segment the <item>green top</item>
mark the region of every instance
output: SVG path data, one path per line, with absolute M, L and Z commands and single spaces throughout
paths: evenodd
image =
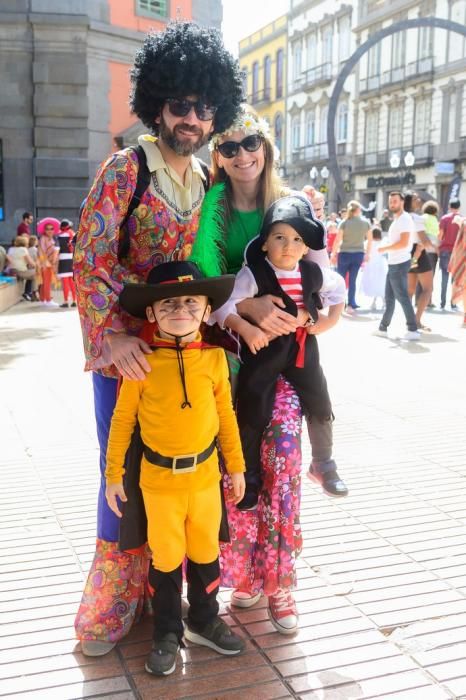
M 231 221 L 228 228 L 226 246 L 226 274 L 236 274 L 242 266 L 244 261 L 244 253 L 248 243 L 259 234 L 262 223 L 263 214 L 261 210 L 257 209 L 252 211 L 240 211 L 233 208 Z
M 423 218 L 425 226 L 425 231 L 428 237 L 432 243 L 436 246 L 439 244 L 438 236 L 439 232 L 439 223 L 437 219 L 434 215 L 427 214 L 423 214 Z

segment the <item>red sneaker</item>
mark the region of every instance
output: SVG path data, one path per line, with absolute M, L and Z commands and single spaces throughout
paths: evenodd
M 274 626 L 280 633 L 288 635 L 296 632 L 298 628 L 298 614 L 295 601 L 290 591 L 279 589 L 276 594 L 269 596 L 268 600 L 269 608 L 268 606 L 269 618 Z

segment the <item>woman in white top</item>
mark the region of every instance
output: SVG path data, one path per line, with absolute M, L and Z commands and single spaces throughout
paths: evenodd
M 10 273 L 14 273 L 18 279 L 22 280 L 31 281 L 31 290 L 25 290 L 22 297 L 30 301 L 32 300 L 31 293 L 36 289 L 35 284 L 36 266 L 33 260 L 28 253 L 28 236 L 16 236 L 13 247 L 9 249 L 7 257 L 10 270 Z
M 416 288 L 419 282 L 421 290 L 416 300 L 416 319 L 419 330 L 430 331 L 430 328 L 422 324 L 422 316 L 431 298 L 433 287 L 433 273 L 431 263 L 426 252 L 432 247 L 425 231 L 425 223 L 422 216 L 415 212 L 422 207 L 422 203 L 417 194 L 413 192 L 409 192 L 405 196 L 404 204 L 406 212 L 410 214 L 413 220 L 415 228 L 415 232 L 413 236 L 413 252 L 416 245 L 422 247 L 422 251 L 417 259 L 416 264 L 411 267 L 408 274 L 408 293 L 411 300 L 416 292 Z

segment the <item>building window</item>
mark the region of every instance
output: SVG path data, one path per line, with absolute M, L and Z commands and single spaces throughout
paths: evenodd
M 283 136 L 283 118 L 281 113 L 277 113 L 274 120 L 274 135 L 275 145 L 281 153 L 282 148 Z M 283 154 L 281 154 L 281 159 L 283 162 Z
M 448 41 L 448 62 L 450 63 L 464 58 L 464 45 L 465 41 L 464 38 L 455 33 L 449 32 Z M 464 26 L 466 22 L 466 5 L 464 0 L 458 0 L 451 4 L 450 19 Z
M 452 143 L 458 140 L 460 136 L 461 110 L 462 102 L 462 87 L 454 87 L 444 92 L 443 99 L 442 122 L 442 143 Z
M 259 81 L 259 62 L 255 61 L 252 67 L 252 101 L 253 103 L 258 101 Z
M 389 128 L 388 141 L 389 149 L 396 149 L 402 147 L 403 123 L 403 109 L 402 105 L 392 105 L 389 109 Z
M 366 154 L 371 154 L 376 152 L 378 148 L 378 112 L 374 111 L 366 113 L 365 126 L 365 145 L 364 149 Z
M 271 83 L 271 59 L 269 55 L 264 58 L 264 99 L 267 100 L 271 97 L 270 93 Z
M 339 35 L 338 47 L 339 53 L 339 61 L 341 62 L 345 60 L 350 56 L 351 50 L 351 19 L 350 15 L 346 15 L 340 19 L 338 27 Z
M 243 96 L 245 100 L 247 100 L 248 92 L 248 70 L 247 66 L 243 66 L 242 71 L 242 78 Z
M 278 49 L 276 56 L 276 99 L 283 97 L 283 80 L 284 58 L 284 53 L 283 49 Z
M 406 59 L 405 47 L 405 43 L 406 31 L 401 31 L 392 35 L 392 69 L 400 68 L 405 65 Z
M 296 115 L 298 116 L 293 117 L 291 125 L 292 139 L 292 150 L 295 151 L 299 149 L 301 145 L 301 123 L 300 116 Z
M 381 43 L 379 42 L 368 50 L 368 77 L 380 76 L 381 54 Z
M 427 144 L 430 140 L 430 130 L 431 108 L 431 97 L 418 100 L 415 104 L 415 115 L 414 124 L 413 143 L 420 144 Z
M 433 32 L 431 27 L 422 27 L 419 31 L 419 45 L 418 56 L 420 60 L 432 57 L 433 53 Z
M 326 106 L 321 108 L 320 115 L 320 143 L 327 143 L 327 125 L 328 111 L 328 107 Z
M 316 122 L 314 109 L 306 113 L 305 122 L 305 145 L 314 145 L 316 141 Z
M 338 111 L 337 122 L 337 140 L 339 143 L 343 143 L 347 142 L 348 136 L 348 124 L 349 112 L 347 103 L 342 103 L 339 107 Z
M 169 14 L 169 4 L 168 0 L 136 0 L 136 14 L 141 15 L 153 16 L 166 18 Z
M 322 62 L 323 64 L 332 62 L 333 42 L 333 31 L 331 27 L 329 27 L 323 31 L 322 38 Z
M 315 34 L 311 34 L 307 37 L 306 48 L 306 65 L 308 70 L 315 68 L 317 64 L 317 39 Z
M 301 42 L 299 42 L 294 45 L 293 52 L 293 80 L 296 81 L 300 76 L 302 69 L 302 49 Z

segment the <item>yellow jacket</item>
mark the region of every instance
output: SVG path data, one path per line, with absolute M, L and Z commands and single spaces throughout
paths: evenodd
M 144 380 L 132 381 L 127 379 L 123 381 L 111 422 L 107 453 L 106 479 L 108 484 L 121 483 L 124 472 L 124 460 L 135 424 L 139 421 L 143 443 L 154 451 L 168 457 L 190 454 L 199 454 L 209 446 L 217 435 L 228 473 L 244 472 L 245 468 L 238 428 L 232 405 L 227 363 L 224 351 L 219 348 L 187 348 L 183 350 L 187 394 L 191 407 L 181 408 L 184 396 L 174 343 L 169 347 L 159 347 L 147 357 L 151 370 Z M 200 489 L 220 479 L 217 451 L 198 466 L 196 472 L 174 475 L 170 469 L 150 464 L 143 456 L 141 464 L 141 488 L 150 491 L 168 490 L 189 488 Z M 202 340 L 199 334 L 196 342 Z

